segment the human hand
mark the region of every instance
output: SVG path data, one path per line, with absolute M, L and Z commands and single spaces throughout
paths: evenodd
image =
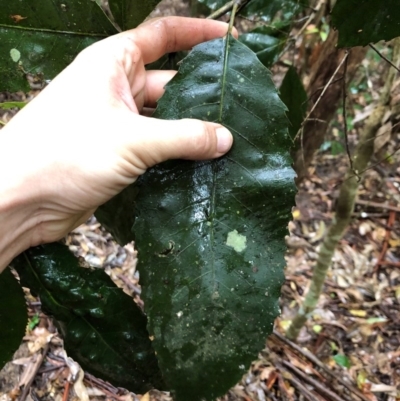
M 198 160 L 219 157 L 231 148 L 232 137 L 228 130 L 217 124 L 195 120 L 165 121 L 142 116 L 143 107 L 154 108 L 165 86 L 175 73 L 171 71 L 145 71 L 145 65 L 156 60 L 166 53 L 189 49 L 196 44 L 227 34 L 227 24 L 209 20 L 170 17 L 148 21 L 137 28 L 106 39 L 91 46 L 80 53 L 74 62 L 52 81 L 50 85 L 15 117 L 0 133 L 0 167 L 2 174 L 0 181 L 0 270 L 15 256 L 28 247 L 60 239 L 90 216 L 98 206 L 104 203 L 134 181 L 150 167 L 168 159 L 180 158 Z

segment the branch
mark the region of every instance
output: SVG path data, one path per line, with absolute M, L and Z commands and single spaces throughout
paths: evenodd
M 251 1 L 252 0 L 231 0 L 223 6 L 208 16 L 207 19 L 217 19 L 224 15 L 232 10 L 235 4 L 239 5 L 238 6 L 238 12 L 241 9 Z
M 350 222 L 356 200 L 357 192 L 360 180 L 357 176 L 361 176 L 366 169 L 374 152 L 374 139 L 384 116 L 389 107 L 390 94 L 396 74 L 389 68 L 385 85 L 383 89 L 378 105 L 367 120 L 359 139 L 353 158 L 353 169 L 350 167 L 341 186 L 336 206 L 335 216 L 331 225 L 321 246 L 318 257 L 317 263 L 314 269 L 310 287 L 304 301 L 286 333 L 287 337 L 292 340 L 297 338 L 301 329 L 314 310 L 321 294 L 327 272 L 331 265 L 335 250 L 339 242 L 342 238 Z M 400 37 L 393 41 L 394 45 L 393 54 L 393 61 L 397 64 L 400 60 Z

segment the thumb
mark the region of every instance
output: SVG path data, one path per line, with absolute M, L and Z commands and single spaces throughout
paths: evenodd
M 233 142 L 233 137 L 229 130 L 219 124 L 192 119 L 174 120 L 162 120 L 151 118 L 146 118 L 145 130 L 140 140 L 141 144 L 135 143 L 134 151 L 146 168 L 148 168 L 158 163 L 171 159 L 179 159 L 202 160 L 216 158 L 221 156 L 227 152 L 231 147 Z

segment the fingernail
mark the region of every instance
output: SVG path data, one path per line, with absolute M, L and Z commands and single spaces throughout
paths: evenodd
M 233 138 L 230 132 L 230 131 L 223 127 L 221 127 L 216 129 L 217 141 L 217 148 L 218 152 L 222 153 L 226 153 L 231 147 L 232 146 Z

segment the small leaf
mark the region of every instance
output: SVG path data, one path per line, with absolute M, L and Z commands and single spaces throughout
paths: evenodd
M 383 317 L 375 317 L 367 319 L 367 323 L 372 325 L 373 324 L 379 323 L 383 323 L 387 322 L 387 319 Z
M 68 354 L 90 372 L 114 383 L 136 392 L 144 392 L 153 387 L 162 388 L 163 384 L 153 349 L 146 328 L 146 319 L 130 297 L 115 285 L 103 270 L 94 270 L 79 266 L 78 260 L 70 253 L 67 247 L 57 243 L 53 243 L 29 249 L 14 260 L 12 264 L 18 271 L 23 285 L 29 287 L 33 293 L 40 296 L 43 310 L 53 317 L 63 337 Z
M 10 102 L 6 102 L 0 103 L 0 109 L 8 110 L 13 108 L 17 108 L 21 109 L 26 106 L 27 102 L 19 101 L 21 102 L 15 101 L 8 101 Z
M 287 115 L 290 122 L 289 133 L 293 141 L 300 129 L 306 115 L 308 97 L 303 85 L 294 67 L 290 67 L 287 72 L 280 88 L 280 93 L 282 101 L 284 102 L 288 109 Z
M 27 314 L 27 309 L 24 294 L 22 288 L 8 267 L 0 275 L 0 328 L 0 371 L 6 363 L 10 361 L 14 353 L 18 348 L 25 333 L 26 324 L 28 319 Z
M 184 161 L 167 162 L 153 168 L 137 181 L 138 194 L 135 205 L 136 220 L 133 228 L 137 242 L 144 302 L 149 321 L 149 329 L 165 379 L 178 400 L 212 399 L 221 395 L 237 382 L 263 347 L 279 311 L 278 298 L 283 277 L 285 241 L 295 190 L 289 152 L 291 141 L 288 135 L 284 104 L 280 101 L 269 72 L 250 49 L 230 36 L 198 45 L 182 62 L 179 72 L 167 86 L 165 94 L 159 102 L 155 117 L 168 119 L 195 118 L 222 123 L 231 130 L 235 138 L 233 148 L 227 156 L 218 160 L 198 162 Z
M 400 26 L 396 12 L 399 6 L 399 0 L 387 0 L 383 1 L 371 0 L 337 0 L 336 4 L 332 12 L 332 24 L 339 32 L 338 47 L 344 47 L 363 46 L 383 40 L 387 41 L 400 36 Z
M 349 359 L 346 355 L 342 354 L 338 354 L 334 356 L 333 357 L 334 361 L 339 365 L 343 367 L 348 369 L 351 367 L 351 363 Z
M 323 327 L 320 325 L 313 325 L 313 327 L 312 328 L 315 333 L 318 334 L 323 330 Z
M 28 325 L 28 329 L 31 331 L 39 324 L 40 320 L 39 316 L 40 315 L 36 314 L 30 319 L 29 320 Z
M 349 310 L 349 311 L 353 316 L 360 317 L 365 317 L 367 316 L 367 312 L 364 310 L 356 310 L 352 309 L 354 310 Z

